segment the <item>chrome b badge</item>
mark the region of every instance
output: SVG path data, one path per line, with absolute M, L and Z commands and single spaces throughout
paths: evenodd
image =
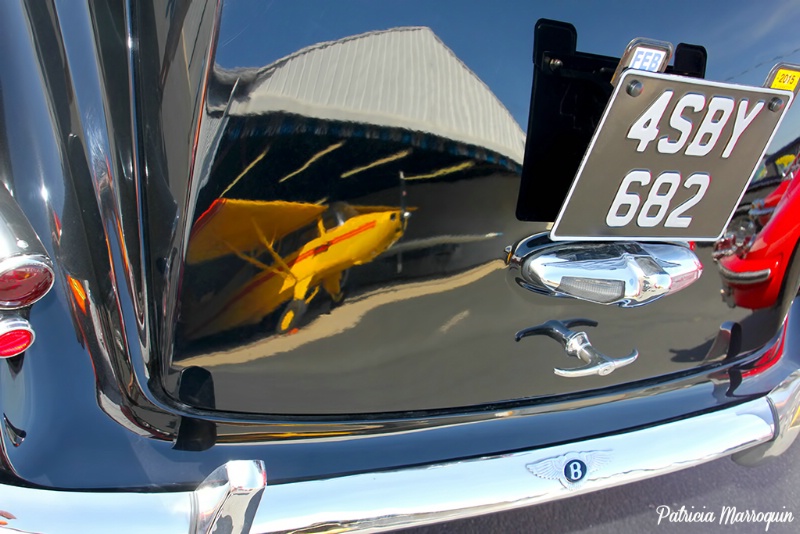
M 587 451 L 583 452 L 568 453 L 560 456 L 543 459 L 526 465 L 527 469 L 533 474 L 543 479 L 558 480 L 566 488 L 572 490 L 580 487 L 587 481 L 587 475 L 595 473 L 604 465 L 610 462 L 612 456 L 610 451 Z
M 569 482 L 578 483 L 585 478 L 588 469 L 586 464 L 582 460 L 576 459 L 566 462 L 563 472 L 564 472 L 564 476 Z

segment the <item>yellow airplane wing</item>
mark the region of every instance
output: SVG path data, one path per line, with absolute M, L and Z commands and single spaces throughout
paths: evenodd
M 234 251 L 245 252 L 264 247 L 259 233 L 270 240 L 276 240 L 314 221 L 320 214 L 326 210 L 327 206 L 307 203 L 279 201 L 263 201 L 219 198 L 205 211 L 195 223 L 190 236 L 186 261 L 191 264 L 206 261 L 230 254 Z

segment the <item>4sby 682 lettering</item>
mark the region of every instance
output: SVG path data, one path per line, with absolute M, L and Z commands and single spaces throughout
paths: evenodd
M 722 138 L 723 131 L 736 110 L 734 122 L 721 156 L 728 159 L 745 130 L 765 107 L 765 100 L 759 100 L 752 103 L 745 97 L 737 103 L 731 98 L 724 96 L 715 96 L 711 98 L 706 109 L 706 97 L 699 93 L 686 93 L 674 103 L 671 113 L 666 113 L 673 101 L 674 91 L 667 90 L 633 123 L 626 137 L 638 141 L 636 152 L 645 152 L 649 146 L 660 154 L 676 154 L 682 151 L 686 156 L 701 157 L 708 155 Z M 636 224 L 640 227 L 651 228 L 663 223 L 665 228 L 688 228 L 693 216 L 683 215 L 702 200 L 712 181 L 709 172 L 694 172 L 683 181 L 679 172 L 663 171 L 651 185 L 645 201 L 639 211 L 640 195 L 628 191 L 631 184 L 638 183 L 643 188 L 651 184 L 652 176 L 650 170 L 634 169 L 625 176 L 606 216 L 606 224 L 610 227 L 622 227 L 630 223 L 636 216 Z M 673 198 L 681 185 L 694 193 L 690 198 L 669 211 Z M 661 131 L 660 125 L 665 115 L 669 116 L 668 125 L 677 135 L 676 139 L 666 134 L 656 141 Z M 692 139 L 695 123 L 684 115 L 688 111 L 696 113 L 706 111 Z

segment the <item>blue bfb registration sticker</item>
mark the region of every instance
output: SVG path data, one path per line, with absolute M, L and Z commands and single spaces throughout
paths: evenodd
M 715 241 L 721 236 L 794 97 L 794 93 L 768 83 L 766 88 L 711 82 L 701 79 L 650 72 L 654 53 L 641 46 L 631 52 L 629 65 L 639 65 L 640 69 L 627 68 L 615 81 L 615 89 L 581 163 L 570 190 L 551 231 L 553 240 L 638 240 L 661 241 L 678 240 Z

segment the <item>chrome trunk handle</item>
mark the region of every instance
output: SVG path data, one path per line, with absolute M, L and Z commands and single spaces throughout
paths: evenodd
M 683 244 L 623 242 L 551 242 L 546 232 L 529 237 L 506 249 L 506 262 L 509 267 L 509 274 L 516 285 L 537 293 L 552 296 L 573 298 L 603 304 L 615 304 L 621 307 L 634 307 L 644 305 L 686 287 L 701 277 L 703 265 L 691 249 Z
M 576 332 L 569 329 L 575 326 L 597 326 L 598 322 L 587 319 L 577 318 L 562 321 L 552 320 L 536 326 L 521 330 L 514 336 L 517 342 L 525 337 L 535 335 L 545 335 L 561 343 L 568 355 L 579 359 L 586 363 L 584 366 L 570 369 L 554 368 L 555 374 L 565 377 L 581 377 L 595 375 L 606 376 L 618 368 L 628 365 L 636 360 L 639 354 L 635 348 L 628 356 L 620 358 L 611 358 L 601 353 L 594 348 L 585 332 Z

